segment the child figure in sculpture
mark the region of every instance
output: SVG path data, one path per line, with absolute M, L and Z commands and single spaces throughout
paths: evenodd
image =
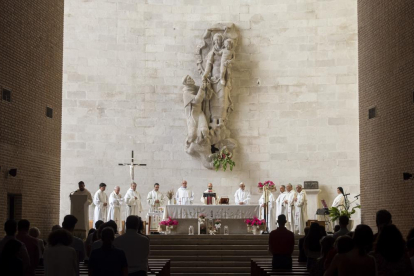
M 234 44 L 234 40 L 230 39 L 226 39 L 224 42 L 224 49 L 220 51 L 221 55 L 220 76 L 220 83 L 223 85 L 227 84 L 226 83 L 225 76 L 226 72 L 228 69 L 227 68 L 235 58 L 235 51 L 233 50 Z

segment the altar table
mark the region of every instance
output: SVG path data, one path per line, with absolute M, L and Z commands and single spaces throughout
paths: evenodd
M 220 219 L 222 222 L 222 227 L 228 225 L 230 234 L 247 234 L 247 227 L 244 221 L 246 219 L 251 219 L 254 217 L 259 217 L 259 212 L 260 208 L 259 205 L 167 205 L 164 214 L 164 219 L 170 217 L 179 221 L 179 224 L 177 228 L 177 234 L 188 234 L 188 229 L 191 224 L 194 228 L 196 234 L 197 233 L 198 221 L 198 216 L 203 213 L 207 219 Z

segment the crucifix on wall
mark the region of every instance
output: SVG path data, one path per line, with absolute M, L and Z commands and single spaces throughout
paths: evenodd
M 135 166 L 146 166 L 146 164 L 135 164 L 134 161 L 134 151 L 132 151 L 132 154 L 131 163 L 120 163 L 117 165 L 122 166 L 129 166 L 130 168 L 130 172 L 131 182 L 134 182 L 134 172 Z

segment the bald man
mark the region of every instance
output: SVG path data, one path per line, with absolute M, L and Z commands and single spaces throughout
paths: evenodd
M 115 221 L 118 227 L 119 232 L 122 228 L 121 217 L 121 213 L 120 211 L 123 200 L 122 196 L 120 193 L 120 188 L 119 186 L 115 186 L 114 191 L 110 194 L 109 201 L 109 205 L 108 216 L 107 220 L 109 221 L 111 220 Z
M 238 205 L 248 205 L 250 201 L 250 194 L 249 192 L 245 190 L 245 185 L 242 181 L 239 185 L 239 189 L 236 192 L 234 196 L 235 198 L 235 204 Z
M 177 190 L 176 195 L 176 201 L 178 205 L 192 205 L 193 203 L 194 197 L 194 193 L 189 189 L 187 189 L 187 181 L 183 179 L 182 186 Z
M 217 203 L 217 194 L 216 197 L 213 197 L 210 199 L 206 197 L 203 197 L 204 193 L 216 193 L 213 190 L 213 184 L 211 183 L 208 184 L 208 189 L 204 191 L 200 199 L 203 204 L 206 205 L 216 205 Z

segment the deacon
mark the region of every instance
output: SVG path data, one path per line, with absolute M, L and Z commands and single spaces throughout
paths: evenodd
M 78 189 L 73 193 L 76 193 L 76 195 L 87 195 L 87 199 L 88 205 L 91 205 L 93 201 L 92 198 L 91 194 L 85 187 L 85 185 L 83 181 L 80 181 L 78 184 L 79 189 Z M 89 222 L 89 219 L 88 220 Z
M 100 220 L 106 222 L 107 216 L 107 209 L 108 198 L 105 192 L 104 192 L 106 188 L 106 184 L 104 183 L 100 183 L 99 188 L 99 189 L 94 195 L 93 202 L 95 206 L 94 215 L 94 226 L 96 222 Z
M 275 229 L 276 229 L 275 217 L 273 211 L 274 201 L 275 201 L 274 197 L 272 193 L 270 193 L 268 200 L 268 202 L 265 202 L 265 198 L 263 194 L 262 195 L 259 200 L 259 204 L 261 209 L 261 219 L 265 219 L 267 217 L 266 222 L 267 220 L 268 230 L 271 231 Z M 265 212 L 265 208 L 263 208 L 267 205 L 268 206 L 267 215 Z
M 295 199 L 294 198 L 295 212 L 295 227 L 296 231 L 293 233 L 297 233 L 300 235 L 304 235 L 304 230 L 306 226 L 306 223 L 308 219 L 307 214 L 307 199 L 306 192 L 302 189 L 302 185 L 298 184 L 296 187 L 297 195 Z
M 178 205 L 191 205 L 193 202 L 194 198 L 194 194 L 191 190 L 187 189 L 187 181 L 185 180 L 183 180 L 182 185 L 183 186 L 179 188 L 176 193 L 176 201 Z
M 216 205 L 217 203 L 217 196 L 215 197 L 203 197 L 204 193 L 216 193 L 213 190 L 213 184 L 211 183 L 208 184 L 208 189 L 204 191 L 202 195 L 200 201 L 205 205 Z
M 131 187 L 127 192 L 124 198 L 126 205 L 126 218 L 127 218 L 132 215 L 135 216 L 140 216 L 140 212 L 142 211 L 142 207 L 140 194 L 136 191 L 137 184 L 135 182 L 131 182 Z
M 286 216 L 287 218 L 287 205 L 285 202 L 285 200 L 288 194 L 286 191 L 286 189 L 285 185 L 281 185 L 280 188 L 280 193 L 277 199 L 276 200 L 276 218 L 280 215 L 282 214 Z
M 245 191 L 245 185 L 242 181 L 239 185 L 240 188 L 237 190 L 234 196 L 235 198 L 235 204 L 238 205 L 248 205 L 250 200 L 250 193 L 247 191 Z
M 164 195 L 159 191 L 160 184 L 156 183 L 154 185 L 154 190 L 150 191 L 147 196 L 147 202 L 150 207 L 150 212 L 154 212 L 157 211 L 159 207 L 161 207 L 164 203 L 165 199 Z
M 285 203 L 287 206 L 287 211 L 288 215 L 287 217 L 288 225 L 288 229 L 292 232 L 294 233 L 295 231 L 294 225 L 295 219 L 295 208 L 294 203 L 295 203 L 294 199 L 296 198 L 296 193 L 293 189 L 292 185 L 289 183 L 286 188 L 287 188 L 287 194 L 285 198 Z
M 107 220 L 109 221 L 112 220 L 116 222 L 119 231 L 122 230 L 121 215 L 120 208 L 121 210 L 121 205 L 123 201 L 123 199 L 120 193 L 120 186 L 115 186 L 114 191 L 110 194 L 109 201 L 109 207 L 108 216 Z

